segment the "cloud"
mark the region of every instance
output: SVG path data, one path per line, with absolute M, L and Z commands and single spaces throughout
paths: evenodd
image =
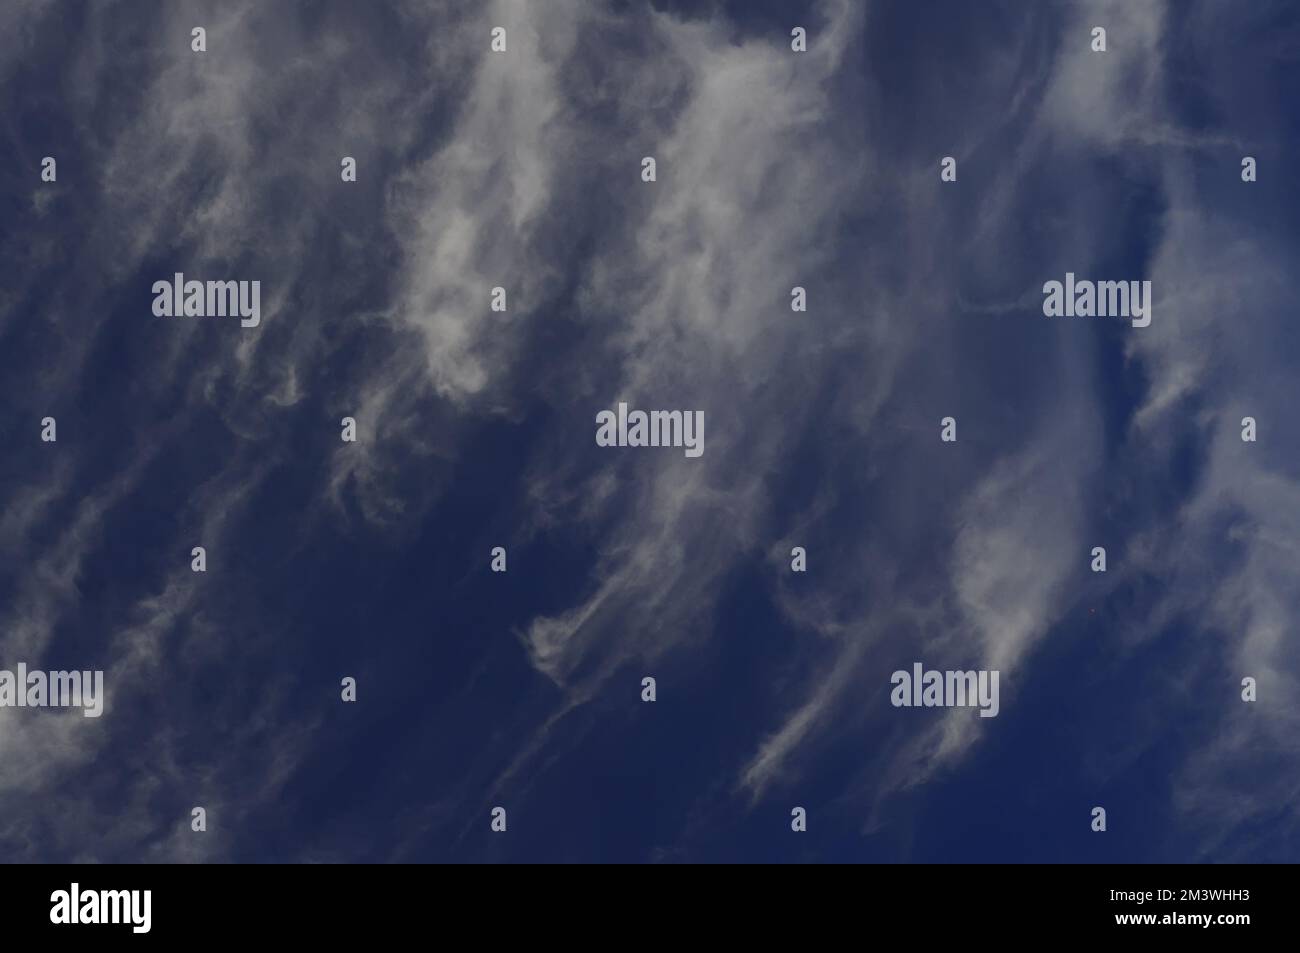
M 707 818 L 720 791 L 758 801 L 816 776 L 840 751 L 859 751 L 864 766 L 841 796 L 885 813 L 891 797 L 970 759 L 993 726 L 962 711 L 904 724 L 888 706 L 888 673 L 907 663 L 1001 669 L 1005 720 L 1022 685 L 1051 676 L 1043 652 L 1085 583 L 1093 532 L 1117 509 L 1136 513 L 1100 586 L 1157 592 L 1103 646 L 1127 653 L 1168 627 L 1188 626 L 1177 691 L 1222 687 L 1222 715 L 1201 756 L 1179 764 L 1173 798 L 1203 857 L 1245 854 L 1252 822 L 1296 794 L 1288 773 L 1254 774 L 1262 761 L 1293 765 L 1297 666 L 1286 635 L 1296 597 L 1297 481 L 1287 270 L 1296 236 L 1238 213 L 1237 150 L 1274 112 L 1195 126 L 1171 107 L 1169 81 L 1184 52 L 1164 4 L 1110 3 L 1043 12 L 999 33 L 978 64 L 936 64 L 916 89 L 881 47 L 888 11 L 842 0 L 817 5 L 807 54 L 792 53 L 785 30 L 743 29 L 718 10 L 688 19 L 649 6 L 496 0 L 478 5 L 407 3 L 373 17 L 345 4 L 292 12 L 261 4 L 167 5 L 145 30 L 124 5 L 92 9 L 68 45 L 60 191 L 19 191 L 20 227 L 3 244 L 19 275 L 0 301 L 16 429 L 58 407 L 61 442 L 20 457 L 6 474 L 0 546 L 15 559 L 0 649 L 31 664 L 68 649 L 109 658 L 110 718 L 0 719 L 2 843 L 16 857 L 231 859 L 323 748 L 285 660 L 312 644 L 277 595 L 231 557 L 227 577 L 196 580 L 183 559 L 198 537 L 216 558 L 256 543 L 262 522 L 289 497 L 301 515 L 269 573 L 290 572 L 320 539 L 395 546 L 423 532 L 450 490 L 522 460 L 523 476 L 492 485 L 497 518 L 524 542 L 576 542 L 580 578 L 540 600 L 504 650 L 531 676 L 455 785 L 409 814 L 422 832 L 457 824 L 484 793 L 525 790 L 598 725 L 601 693 L 626 672 L 690 665 L 731 622 L 719 614 L 739 598 L 781 632 L 763 647 L 761 710 L 689 817 Z M 1044 278 L 1118 262 L 1146 271 L 1156 289 L 1154 323 L 1142 331 L 1046 321 L 1036 311 Z M 264 323 L 256 334 L 196 321 L 148 321 L 145 288 L 173 270 L 264 279 Z M 704 410 L 705 456 L 594 446 L 595 414 L 624 400 L 644 409 Z M 143 559 L 130 592 L 82 592 L 91 569 L 123 550 L 105 542 L 136 522 L 168 559 Z M 0 72 L 8 77 L 58 32 L 58 20 L 24 4 L 1 13 Z M 270 674 L 207 698 L 208 678 L 265 663 Z M 285 620 L 281 658 L 241 620 Z M 521 434 L 505 461 L 481 450 L 496 427 Z M 1007 104 L 996 122 L 952 108 L 965 98 Z M 1134 195 L 1160 209 L 1149 235 L 1132 228 Z M 109 830 L 94 797 L 112 787 L 125 804 Z M 960 187 L 939 187 L 937 158 L 960 156 Z M 188 809 L 209 807 L 212 836 L 191 837 Z M 806 544 L 813 570 L 795 579 L 787 554 Z M 938 419 L 959 417 L 960 443 L 940 445 Z M 1243 674 L 1260 680 L 1254 708 L 1236 700 Z M 190 26 L 207 26 L 209 53 L 190 53 Z M 359 182 L 340 183 L 340 156 L 359 158 Z M 507 28 L 509 55 L 488 51 L 491 26 Z M 358 419 L 358 444 L 337 441 L 341 416 Z M 1258 418 L 1261 441 L 1242 444 L 1237 421 Z M 1113 388 L 1133 388 L 1138 408 L 1116 411 Z M 1090 52 L 1091 26 L 1107 26 L 1109 52 Z M 808 313 L 789 310 L 794 285 L 808 289 Z M 1240 106 L 1226 73 L 1205 82 Z M 1151 717 L 1132 750 L 1163 739 Z M 494 286 L 507 289 L 508 312 L 488 308 Z M 639 180 L 645 155 L 657 158 L 658 181 Z M 1226 185 L 1206 186 L 1204 162 L 1221 168 Z M 1198 6 L 1198 30 L 1224 26 Z M 346 853 L 325 842 L 303 856 Z M 59 816 L 54 843 L 37 835 Z

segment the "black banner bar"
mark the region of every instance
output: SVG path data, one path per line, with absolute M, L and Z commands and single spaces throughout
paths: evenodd
M 1280 866 L 788 866 L 759 870 L 752 867 L 655 869 L 562 867 L 312 866 L 230 866 L 41 866 L 4 868 L 4 924 L 7 937 L 40 935 L 45 940 L 146 942 L 274 937 L 329 941 L 399 937 L 423 926 L 458 924 L 496 937 L 520 930 L 629 931 L 679 935 L 683 929 L 808 939 L 833 928 L 880 931 L 923 929 L 927 941 L 946 937 L 1004 939 L 1084 935 L 1174 942 L 1208 937 L 1218 944 L 1290 932 L 1294 869 Z

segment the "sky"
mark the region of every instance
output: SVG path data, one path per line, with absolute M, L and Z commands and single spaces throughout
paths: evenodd
M 138 863 L 1286 862 L 1300 858 L 1300 394 L 1292 280 L 1299 251 L 1300 14 L 1285 0 L 990 3 L 886 0 L 586 0 L 175 2 L 16 0 L 0 7 L 0 670 L 103 671 L 105 709 L 0 707 L 0 861 Z M 1151 283 L 1151 321 L 1044 314 L 1044 283 L 1078 279 Z M 703 414 L 703 449 L 600 445 L 596 416 L 619 406 Z M 156 314 L 154 284 L 186 278 L 260 282 L 260 318 Z M 996 671 L 999 709 L 893 704 L 894 672 Z

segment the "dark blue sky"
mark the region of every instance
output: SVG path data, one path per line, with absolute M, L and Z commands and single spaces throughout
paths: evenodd
M 0 668 L 104 670 L 105 714 L 0 707 L 0 861 L 1186 862 L 1296 860 L 1300 714 L 1300 466 L 1293 280 L 1300 240 L 1300 188 L 1288 156 L 1300 146 L 1300 16 L 1290 3 L 633 2 L 9 3 L 0 14 L 0 252 Z M 933 669 L 999 671 L 1000 713 L 891 706 L 891 674 L 918 661 Z M 179 271 L 193 278 L 261 281 L 261 322 L 153 315 L 151 285 Z M 596 445 L 595 414 L 618 405 L 704 412 L 704 452 Z M 1042 286 L 1065 276 L 1152 283 L 1152 321 L 1044 316 Z M 508 572 L 489 570 L 492 547 L 508 549 Z M 357 182 L 341 181 L 340 157 L 357 158 Z M 340 441 L 342 417 L 357 419 L 357 443 Z M 1107 548 L 1107 572 L 1090 571 L 1092 547 Z M 957 158 L 957 181 L 940 181 L 942 157 Z M 808 30 L 808 52 L 790 50 L 794 26 Z M 792 287 L 807 289 L 808 311 L 790 310 Z M 190 571 L 195 545 L 207 548 L 207 572 Z M 57 442 L 40 440 L 43 417 L 57 418 Z M 509 813 L 504 834 L 489 828 L 494 805 Z M 1242 182 L 1242 157 L 1257 159 L 1258 181 Z M 508 311 L 490 310 L 493 287 L 507 289 Z M 657 701 L 641 701 L 642 677 L 657 679 Z

